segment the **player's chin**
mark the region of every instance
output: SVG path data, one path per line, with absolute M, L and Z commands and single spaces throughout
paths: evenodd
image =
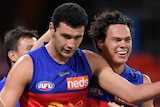
M 63 56 L 67 58 L 69 58 L 75 53 L 69 52 L 71 53 L 63 53 Z
M 126 59 L 122 59 L 118 61 L 120 62 L 119 63 L 123 64 L 127 62 L 127 60 Z

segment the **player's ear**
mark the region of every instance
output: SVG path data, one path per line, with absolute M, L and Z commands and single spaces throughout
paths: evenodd
M 103 41 L 101 40 L 97 40 L 97 47 L 100 49 L 102 49 L 103 45 Z
M 55 28 L 53 22 L 50 22 L 49 25 L 49 30 L 51 31 L 52 35 L 55 33 Z
M 9 51 L 8 54 L 8 56 L 11 61 L 12 62 L 16 62 L 17 58 L 15 51 Z

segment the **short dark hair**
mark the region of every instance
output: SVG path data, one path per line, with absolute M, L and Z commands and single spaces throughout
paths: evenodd
M 10 30 L 5 33 L 4 44 L 4 55 L 6 59 L 9 66 L 11 67 L 10 57 L 9 59 L 8 54 L 8 52 L 12 50 L 17 51 L 19 40 L 22 38 L 30 38 L 34 37 L 38 38 L 39 37 L 36 30 L 29 30 L 25 28 L 22 26 L 18 26 L 15 28 Z
M 133 25 L 133 21 L 125 15 L 118 11 L 117 10 L 113 11 L 112 11 L 107 10 L 99 14 L 95 15 L 94 20 L 95 21 L 91 22 L 91 25 L 89 30 L 88 31 L 89 36 L 92 38 L 94 45 L 100 53 L 101 51 L 97 46 L 97 40 L 100 40 L 105 41 L 106 35 L 107 37 L 106 33 L 110 25 L 117 24 L 122 24 L 127 25 L 130 30 L 131 34 L 132 37 L 134 32 Z
M 88 15 L 85 10 L 86 9 L 84 9 L 79 5 L 75 3 L 65 3 L 61 5 L 56 8 L 53 13 L 51 18 L 51 22 L 53 22 L 55 29 L 56 31 L 56 27 L 58 27 L 60 22 L 62 22 L 72 27 L 73 28 L 79 27 L 81 26 L 85 26 L 85 28 L 88 24 Z

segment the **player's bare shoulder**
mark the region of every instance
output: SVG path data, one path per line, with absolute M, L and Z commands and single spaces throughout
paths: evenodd
M 152 83 L 152 82 L 149 76 L 145 74 L 143 74 L 143 79 L 144 83 Z
M 104 66 L 109 65 L 107 63 L 102 56 L 99 55 L 99 54 L 89 50 L 83 50 L 83 51 L 85 55 L 92 70 L 94 72 L 98 70 L 98 71 L 102 69 L 103 69 Z
M 28 65 L 28 67 L 32 65 L 32 61 L 31 57 L 27 54 L 26 54 L 22 56 L 17 60 L 17 63 L 16 61 L 15 66 L 20 66 L 27 67 Z
M 104 60 L 99 54 L 89 50 L 83 50 L 84 53 L 86 57 L 89 62 L 89 63 L 93 63 L 93 62 L 97 63 L 99 61 L 104 61 Z
M 33 65 L 31 57 L 27 54 L 25 55 L 24 55 L 19 58 L 11 69 L 9 73 L 9 75 L 12 74 L 13 76 L 13 74 L 17 76 L 19 78 L 24 77 L 22 78 L 26 77 L 27 81 L 30 81 L 32 77 L 33 69 Z

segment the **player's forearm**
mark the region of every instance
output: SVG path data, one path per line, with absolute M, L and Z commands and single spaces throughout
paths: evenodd
M 125 97 L 126 100 L 134 104 L 138 104 L 148 101 L 157 97 L 160 96 L 160 82 L 158 82 L 151 84 L 139 85 L 139 86 L 134 89 L 136 90 L 132 90 L 132 92 L 130 96 L 130 98 Z
M 49 30 L 41 36 L 38 40 L 36 44 L 32 47 L 32 51 L 33 50 L 41 46 L 41 44 L 42 46 L 44 42 L 49 42 L 52 36 L 50 30 Z
M 4 102 L 0 96 L 0 107 L 6 107 Z
M 147 101 L 155 98 L 159 96 L 160 96 L 160 80 L 159 82 L 144 84 L 138 85 L 134 85 L 130 83 L 123 78 L 119 76 L 116 74 L 109 72 L 109 69 L 108 72 L 102 72 L 99 74 L 99 78 L 102 78 L 99 80 L 99 84 L 102 88 L 116 96 L 119 97 L 124 100 L 130 103 L 135 104 L 136 104 L 136 105 Z M 105 75 L 108 75 L 108 78 L 105 78 Z M 119 82 L 116 82 L 117 81 Z

